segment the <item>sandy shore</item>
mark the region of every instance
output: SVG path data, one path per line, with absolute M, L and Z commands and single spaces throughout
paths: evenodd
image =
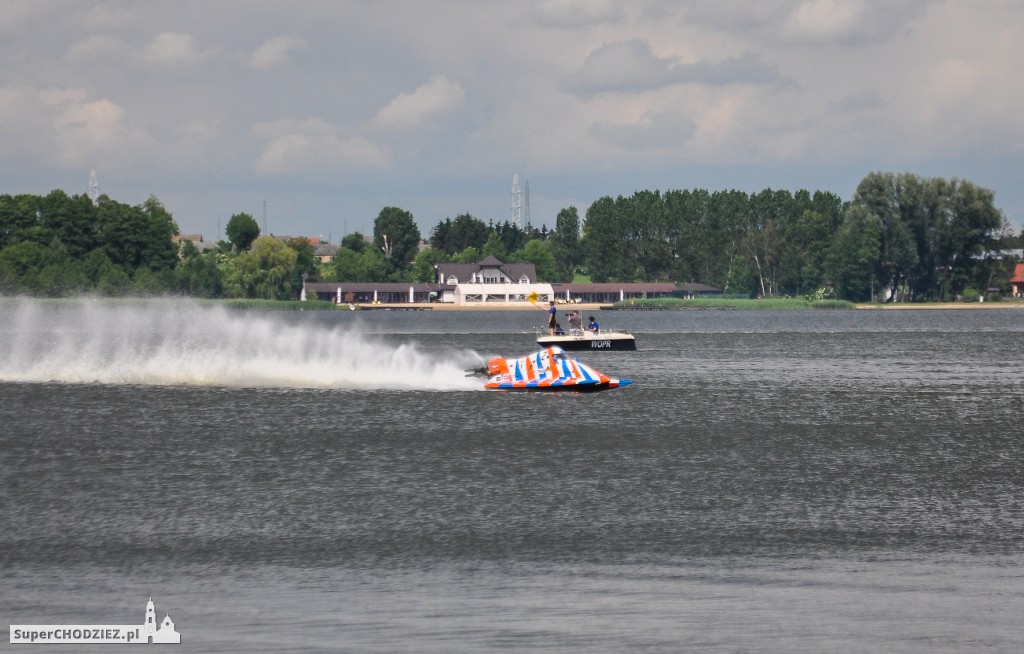
M 524 311 L 547 312 L 547 305 L 538 305 L 518 303 L 510 304 L 493 302 L 484 304 L 462 305 L 436 302 L 436 303 L 355 304 L 358 308 L 366 310 L 430 310 L 453 311 L 486 311 L 490 310 L 507 311 Z M 612 305 L 593 303 L 591 304 L 573 304 L 557 305 L 559 316 L 573 310 L 577 310 L 584 315 L 589 311 L 596 311 Z

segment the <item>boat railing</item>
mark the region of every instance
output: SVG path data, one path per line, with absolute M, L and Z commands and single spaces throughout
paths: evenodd
M 574 328 L 566 330 L 564 334 L 555 334 L 559 336 L 569 336 L 578 339 L 584 338 L 590 331 L 580 328 Z M 630 335 L 629 331 L 624 329 L 612 328 L 608 329 L 602 328 L 594 334 L 599 335 L 617 334 Z M 538 337 L 551 335 L 546 329 L 536 328 L 535 331 Z

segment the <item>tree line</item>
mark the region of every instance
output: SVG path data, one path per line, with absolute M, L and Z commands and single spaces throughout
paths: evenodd
M 595 280 L 647 279 L 701 282 L 732 292 L 766 296 L 801 296 L 824 292 L 852 301 L 887 300 L 925 301 L 950 299 L 966 290 L 1006 286 L 1013 262 L 1001 256 L 1001 250 L 1016 243 L 1001 212 L 995 207 L 993 192 L 964 181 L 922 178 L 911 174 L 871 173 L 860 183 L 852 200 L 846 203 L 832 193 L 765 190 L 759 193 L 690 191 L 640 192 L 629 198 L 601 198 L 589 208 L 583 234 L 583 257 Z
M 434 282 L 434 265 L 444 262 L 477 262 L 490 254 L 505 262 L 533 262 L 540 281 L 644 282 L 653 281 L 695 282 L 714 286 L 731 295 L 833 297 L 856 301 L 911 301 L 948 300 L 967 293 L 1006 288 L 1016 258 L 1001 256 L 1005 249 L 1021 246 L 988 190 L 965 181 L 876 172 L 864 178 L 849 202 L 829 192 L 766 190 L 759 192 L 691 190 L 639 191 L 628 197 L 601 197 L 590 206 L 582 220 L 574 206 L 559 210 L 552 230 L 484 220 L 465 214 L 441 220 L 425 241 L 410 212 L 386 206 L 375 219 L 372 237 L 356 232 L 345 236 L 329 265 L 318 262 L 314 245 L 304 238 L 283 240 L 262 235 L 253 216 L 239 212 L 228 221 L 223 242 L 202 251 L 189 241 L 176 242 L 177 224 L 156 197 L 132 207 L 101 196 L 95 204 L 86 195 L 70 196 L 59 190 L 44 196 L 0 195 L 0 292 L 52 296 L 91 293 L 109 295 L 178 293 L 197 297 L 290 299 L 298 296 L 303 280 L 334 282 Z

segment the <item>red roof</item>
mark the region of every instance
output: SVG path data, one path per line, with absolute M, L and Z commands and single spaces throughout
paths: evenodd
M 1024 263 L 1017 263 L 1015 267 L 1014 276 L 1010 280 L 1011 283 L 1024 283 Z

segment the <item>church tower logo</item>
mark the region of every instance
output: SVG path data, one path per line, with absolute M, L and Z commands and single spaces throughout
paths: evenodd
M 151 596 L 147 603 L 143 639 L 150 643 L 180 643 L 181 636 L 174 628 L 174 624 L 167 614 L 159 627 L 155 627 L 155 606 Z
M 156 609 L 151 596 L 145 607 L 144 624 L 140 625 L 11 625 L 10 643 L 15 644 L 37 643 L 70 644 L 122 644 L 149 643 L 180 644 L 181 637 L 168 613 L 158 624 Z

